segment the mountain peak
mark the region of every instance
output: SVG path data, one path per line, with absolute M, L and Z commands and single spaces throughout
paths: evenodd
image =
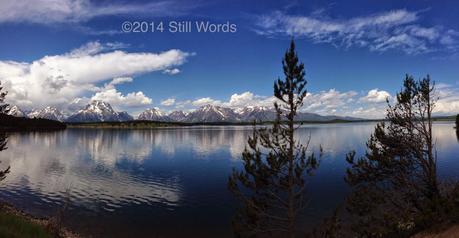
M 99 100 L 93 100 L 87 105 L 86 106 L 83 110 L 92 110 L 94 111 L 103 113 L 104 111 L 112 113 L 115 112 L 111 105 L 109 103 Z
M 26 115 L 26 113 L 19 108 L 19 107 L 15 105 L 13 106 L 9 106 L 8 108 L 9 110 L 7 114 L 10 115 L 17 117 L 25 117 Z
M 153 108 L 146 110 L 140 114 L 139 113 L 138 120 L 142 120 L 159 121 L 170 121 L 170 119 L 167 115 L 156 108 Z
M 92 122 L 113 121 L 128 121 L 134 119 L 126 112 L 116 112 L 109 103 L 99 100 L 93 100 L 87 105 L 76 113 L 70 116 L 66 121 L 73 122 Z
M 175 111 L 171 112 L 168 116 L 171 120 L 181 122 L 181 121 L 185 121 L 187 116 L 187 114 L 180 110 L 181 111 Z
M 234 122 L 239 121 L 239 117 L 238 116 L 232 109 L 214 105 L 208 104 L 203 106 L 192 112 L 191 111 L 187 117 L 187 121 L 194 122 Z

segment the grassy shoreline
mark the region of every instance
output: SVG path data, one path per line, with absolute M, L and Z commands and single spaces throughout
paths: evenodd
M 51 238 L 55 237 L 68 238 L 80 238 L 81 236 L 73 232 L 66 228 L 56 229 L 52 218 L 38 218 L 31 215 L 23 211 L 18 209 L 10 204 L 0 201 L 0 237 L 25 238 Z

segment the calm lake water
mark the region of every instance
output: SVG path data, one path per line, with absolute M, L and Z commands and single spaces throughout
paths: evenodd
M 64 131 L 47 133 L 14 133 L 9 136 L 8 149 L 0 153 L 1 167 L 11 165 L 11 173 L 0 184 L 0 199 L 7 201 L 30 213 L 39 216 L 54 215 L 68 197 L 70 201 L 65 222 L 74 230 L 96 237 L 231 237 L 230 221 L 235 209 L 235 201 L 227 189 L 227 179 L 233 167 L 240 168 L 240 156 L 252 128 L 243 126 L 226 126 L 222 127 L 194 127 L 138 130 L 70 129 Z M 355 123 L 351 124 L 323 124 L 302 126 L 298 132 L 298 138 L 304 141 L 311 135 L 311 149 L 317 150 L 321 144 L 326 153 L 318 172 L 308 183 L 309 206 L 306 210 L 305 227 L 319 221 L 343 201 L 348 189 L 342 179 L 346 168 L 345 154 L 354 149 L 361 156 L 365 149 L 365 144 L 374 127 L 375 123 Z M 459 145 L 452 123 L 435 123 L 434 130 L 438 150 L 440 175 L 446 177 L 459 177 Z

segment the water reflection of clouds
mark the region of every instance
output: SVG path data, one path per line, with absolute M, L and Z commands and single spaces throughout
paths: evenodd
M 66 188 L 72 188 L 72 197 L 88 206 L 96 200 L 105 204 L 105 209 L 114 209 L 124 203 L 160 203 L 169 206 L 177 205 L 184 196 L 179 172 L 168 171 L 160 176 L 144 166 L 148 160 L 160 164 L 166 159 L 177 159 L 176 163 L 194 163 L 190 160 L 201 158 L 219 159 L 223 156 L 235 160 L 239 159 L 246 144 L 247 137 L 251 135 L 251 127 L 214 127 L 169 128 L 154 130 L 73 130 L 51 133 L 34 133 L 12 134 L 9 138 L 8 149 L 0 154 L 2 166 L 10 164 L 13 169 L 4 182 L 8 189 L 19 191 L 25 187 L 52 200 L 64 195 Z M 302 126 L 296 138 L 305 143 L 311 135 L 310 149 L 317 150 L 321 144 L 328 158 L 332 158 L 331 163 L 336 160 L 344 160 L 344 154 L 352 150 L 357 150 L 359 155 L 363 155 L 365 144 L 374 127 L 375 123 L 363 123 L 361 124 L 342 124 L 310 125 Z M 451 124 L 435 124 L 434 132 L 440 156 L 448 152 L 449 158 L 458 145 Z M 193 153 L 187 156 L 188 161 L 182 161 L 178 155 L 181 151 Z M 132 168 L 140 170 L 132 173 Z
M 181 194 L 180 179 L 178 175 L 172 175 L 166 178 L 161 178 L 150 175 L 135 175 L 114 166 L 116 159 L 106 159 L 111 157 L 120 159 L 125 155 L 131 153 L 131 158 L 139 158 L 144 159 L 150 151 L 138 150 L 144 147 L 132 147 L 128 144 L 124 144 L 124 135 L 113 135 L 113 138 L 109 138 L 103 133 L 85 133 L 76 135 L 69 131 L 49 133 L 39 135 L 35 133 L 10 136 L 9 149 L 2 153 L 2 159 L 5 163 L 10 164 L 13 169 L 4 182 L 7 192 L 15 192 L 20 193 L 24 190 L 42 195 L 44 202 L 63 199 L 67 189 L 71 189 L 71 197 L 73 202 L 89 207 L 96 202 L 103 204 L 104 209 L 110 210 L 124 203 L 160 203 L 167 206 L 176 206 L 180 202 Z

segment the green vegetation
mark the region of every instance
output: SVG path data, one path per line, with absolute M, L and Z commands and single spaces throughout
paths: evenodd
M 44 226 L 35 223 L 24 217 L 2 211 L 0 211 L 0 237 L 19 238 L 52 238 L 53 236 L 48 232 Z

